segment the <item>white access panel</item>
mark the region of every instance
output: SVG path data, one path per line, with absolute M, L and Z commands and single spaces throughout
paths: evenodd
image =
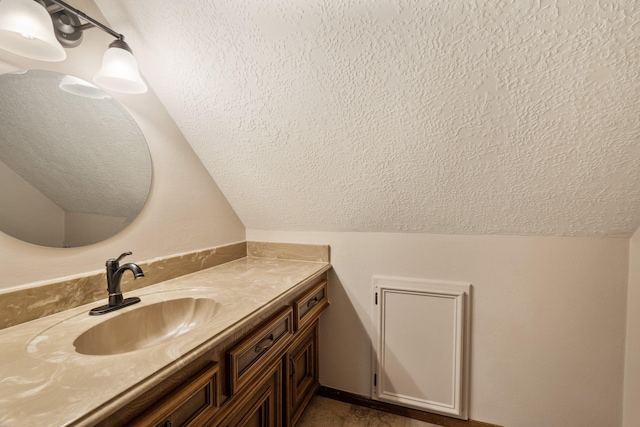
M 374 321 L 372 334 L 374 338 L 373 353 L 373 377 L 372 398 L 378 400 L 468 420 L 468 372 L 470 295 L 471 287 L 469 283 L 435 281 L 381 276 L 374 276 Z

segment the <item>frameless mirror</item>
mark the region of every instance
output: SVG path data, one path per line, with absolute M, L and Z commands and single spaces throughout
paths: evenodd
M 53 247 L 75 247 L 96 243 L 114 235 L 131 223 L 144 206 L 150 190 L 152 171 L 151 159 L 145 139 L 135 121 L 117 101 L 93 85 L 77 78 L 51 71 L 31 70 L 0 75 L 0 231 L 29 243 Z

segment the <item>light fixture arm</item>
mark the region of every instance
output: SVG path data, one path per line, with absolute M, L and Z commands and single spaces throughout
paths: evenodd
M 92 18 L 85 13 L 71 6 L 63 1 L 59 0 L 47 0 L 50 2 L 69 12 L 78 17 L 88 22 L 88 23 L 76 28 L 77 30 L 82 31 L 85 29 L 96 27 L 100 29 L 114 37 L 119 40 L 124 40 L 124 36 L 116 32 L 110 28 L 96 20 Z M 52 10 L 48 9 L 49 13 L 54 13 L 60 10 L 56 8 L 56 10 Z

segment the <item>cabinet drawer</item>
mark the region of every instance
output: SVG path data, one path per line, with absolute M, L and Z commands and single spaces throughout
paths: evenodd
M 306 325 L 311 324 L 328 305 L 327 285 L 327 281 L 324 280 L 305 294 L 294 303 L 294 330 L 297 331 Z
M 151 407 L 130 425 L 137 426 L 166 426 L 177 427 L 199 425 L 210 417 L 217 411 L 218 405 L 217 396 L 218 384 L 218 365 L 212 363 L 163 399 Z
M 229 389 L 231 396 L 235 393 L 254 377 L 271 358 L 281 352 L 290 342 L 292 335 L 292 308 L 286 308 L 270 321 L 230 350 L 227 354 L 229 367 Z

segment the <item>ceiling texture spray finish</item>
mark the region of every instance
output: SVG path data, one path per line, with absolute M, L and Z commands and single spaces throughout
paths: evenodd
M 143 73 L 248 229 L 422 232 L 435 233 L 587 236 L 628 236 L 640 226 L 640 4 L 635 1 L 591 0 L 490 0 L 479 2 L 443 0 L 329 0 L 193 0 L 186 3 L 169 0 L 96 0 L 109 22 L 127 37 Z

